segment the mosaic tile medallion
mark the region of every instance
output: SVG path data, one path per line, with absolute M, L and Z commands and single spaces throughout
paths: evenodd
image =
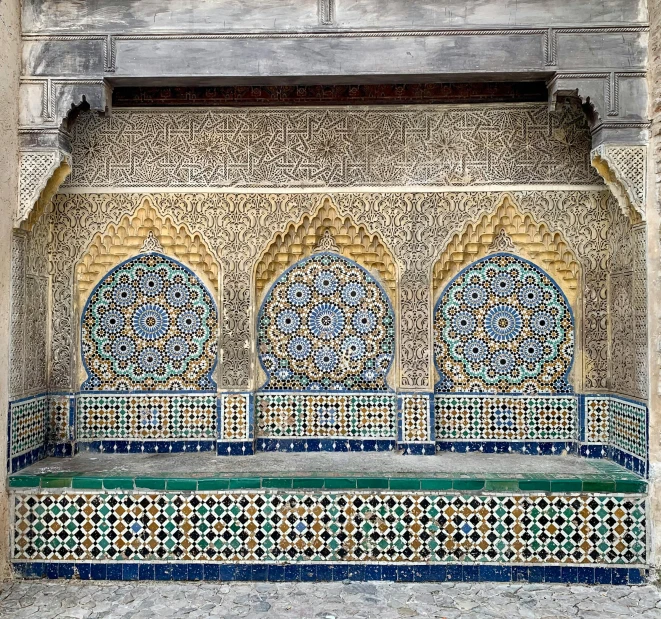
M 580 565 L 589 564 L 620 566 L 645 564 L 645 497 L 620 495 L 479 495 L 402 492 L 229 492 L 209 493 L 96 493 L 92 492 L 13 494 L 13 559 L 20 561 L 90 561 L 117 560 L 146 561 L 200 561 L 301 562 L 330 561 L 511 563 Z
M 323 252 L 302 260 L 286 271 L 273 286 L 264 300 L 258 319 L 258 347 L 261 363 L 268 377 L 262 390 L 281 391 L 293 390 L 322 391 L 387 391 L 386 377 L 394 354 L 394 315 L 387 295 L 376 281 L 364 268 L 337 253 Z
M 567 393 L 572 391 L 567 380 L 573 357 L 573 317 L 567 301 L 559 287 L 540 269 L 529 262 L 510 254 L 494 254 L 478 261 L 460 273 L 447 287 L 437 303 L 434 316 L 434 356 L 440 379 L 435 389 L 439 392 L 504 393 Z
M 206 390 L 215 388 L 213 376 L 216 360 L 218 322 L 215 302 L 202 283 L 187 267 L 159 253 L 146 253 L 128 260 L 112 270 L 100 283 L 90 295 L 82 316 L 82 358 L 89 377 L 82 386 L 82 391 L 177 390 Z

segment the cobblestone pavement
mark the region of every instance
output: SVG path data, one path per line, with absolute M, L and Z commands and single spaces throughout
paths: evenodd
M 529 618 L 558 619 L 569 617 L 604 619 L 624 617 L 661 618 L 661 591 L 653 586 L 579 586 L 539 584 L 451 583 L 421 583 L 411 584 L 384 582 L 301 583 L 99 583 L 25 581 L 0 584 L 0 617 L 5 619 L 29 617 L 40 618 L 91 618 L 122 617 L 134 619 L 184 617 L 332 619 L 357 618 L 399 619 L 403 617 L 474 618 Z

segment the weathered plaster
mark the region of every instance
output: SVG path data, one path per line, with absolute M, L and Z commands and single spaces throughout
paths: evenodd
M 0 150 L 0 436 L 4 438 L 0 442 L 0 579 L 9 576 L 9 529 L 8 518 L 9 504 L 6 492 L 6 448 L 8 399 L 11 261 L 12 231 L 13 214 L 17 204 L 18 186 L 18 89 L 20 46 L 19 0 L 7 0 L 0 3 L 0 142 L 2 146 Z
M 647 228 L 648 242 L 647 264 L 649 288 L 648 300 L 648 310 L 650 369 L 649 373 L 650 389 L 650 481 L 649 518 L 652 530 L 650 537 L 650 561 L 658 569 L 661 565 L 661 368 L 661 169 L 661 0 L 649 0 L 651 28 L 649 59 L 650 116 L 652 120 L 652 139 L 650 145 L 650 157 L 648 195 L 648 224 Z

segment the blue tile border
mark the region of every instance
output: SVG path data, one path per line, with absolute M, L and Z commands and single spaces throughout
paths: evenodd
M 164 439 L 162 440 L 109 440 L 77 441 L 77 449 L 79 452 L 86 451 L 112 453 L 177 453 L 207 451 L 216 451 L 216 440 L 199 439 L 171 440 Z
M 43 445 L 26 452 L 8 459 L 8 469 L 9 473 L 14 473 L 46 457 L 47 453 L 46 447 Z
M 397 444 L 397 448 L 403 451 L 403 455 L 436 455 L 436 445 L 434 442 L 428 443 L 410 443 L 402 442 Z
M 348 563 L 189 563 L 170 562 L 166 563 L 132 562 L 13 562 L 14 574 L 20 579 L 60 579 L 144 581 L 259 581 L 282 582 L 315 581 L 367 581 L 432 582 L 458 581 L 469 582 L 508 582 L 633 585 L 645 584 L 649 574 L 649 569 L 608 566 L 589 566 L 466 564 L 423 564 L 389 563 L 380 564 Z
M 392 451 L 397 449 L 396 439 L 376 439 L 372 438 L 358 439 L 351 439 L 339 437 L 335 438 L 286 438 L 257 438 L 256 445 L 258 451 L 301 452 L 338 452 L 361 451 Z
M 453 440 L 451 441 L 437 441 L 436 444 L 437 451 L 453 451 L 462 453 L 479 451 L 485 453 L 519 453 L 529 455 L 561 455 L 564 450 L 570 454 L 577 454 L 579 449 L 578 441 L 481 441 L 477 440 L 463 441 Z
M 254 455 L 255 451 L 255 441 L 251 438 L 250 440 L 240 441 L 226 441 L 218 440 L 216 447 L 216 454 L 219 456 L 243 456 Z

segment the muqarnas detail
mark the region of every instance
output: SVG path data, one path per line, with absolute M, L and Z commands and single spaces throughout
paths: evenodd
M 500 253 L 487 256 L 459 273 L 449 284 L 438 301 L 434 316 L 434 356 L 440 379 L 435 387 L 438 393 L 569 393 L 573 390 L 567 381 L 573 358 L 573 317 L 567 299 L 552 279 L 535 265 L 514 255 Z
M 217 351 L 217 311 L 213 298 L 196 275 L 177 261 L 158 253 L 148 253 L 129 259 L 111 271 L 97 286 L 87 302 L 82 319 L 82 355 L 88 377 L 81 387 L 86 391 L 111 390 L 206 390 L 215 388 L 213 377 Z
M 388 297 L 376 281 L 364 268 L 338 254 L 323 252 L 299 261 L 277 280 L 265 299 L 258 319 L 258 341 L 261 363 L 268 377 L 263 389 L 274 390 L 310 390 L 387 391 L 386 376 L 394 354 L 394 316 Z

